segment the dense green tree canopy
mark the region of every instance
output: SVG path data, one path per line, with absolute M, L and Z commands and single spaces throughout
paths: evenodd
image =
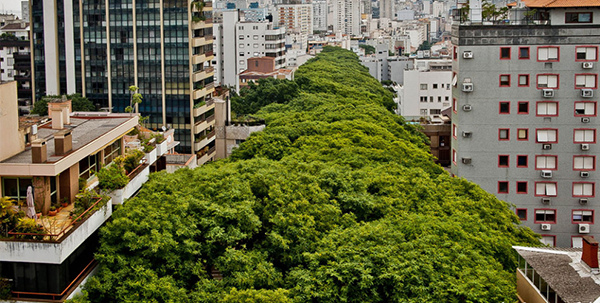
M 77 93 L 75 94 L 67 95 L 67 99 L 72 101 L 71 105 L 73 111 L 95 111 L 96 109 L 92 102 L 87 98 Z M 54 99 L 61 99 L 61 96 L 46 96 L 35 102 L 33 108 L 31 112 L 33 114 L 37 114 L 41 116 L 48 115 L 48 101 Z
M 401 118 L 387 111 L 392 95 L 361 66 L 353 53 L 335 48 L 325 48 L 323 52 L 296 71 L 298 95 L 284 103 L 272 103 L 257 113 L 268 122 L 263 132 L 253 134 L 230 158 L 190 170 L 154 174 L 138 195 L 116 211 L 112 220 L 101 231 L 101 246 L 96 258 L 100 263 L 98 274 L 87 283 L 84 301 L 103 302 L 488 302 L 515 302 L 515 254 L 510 246 L 539 243 L 531 230 L 521 227 L 508 205 L 466 180 L 452 177 L 433 162 L 425 143 L 426 138 Z

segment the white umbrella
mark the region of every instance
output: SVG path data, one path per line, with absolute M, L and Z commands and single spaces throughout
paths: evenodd
M 27 191 L 27 198 L 26 196 L 27 204 L 27 209 L 26 213 L 27 217 L 31 218 L 35 218 L 36 216 L 34 204 L 33 190 L 32 186 L 28 186 Z

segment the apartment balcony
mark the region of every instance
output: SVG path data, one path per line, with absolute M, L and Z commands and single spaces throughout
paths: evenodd
M 207 18 L 207 19 L 200 21 L 191 23 L 192 27 L 192 30 L 207 28 L 212 27 L 213 23 L 213 19 L 211 18 Z
M 208 84 L 201 89 L 195 90 L 194 93 L 194 99 L 199 99 L 208 95 L 213 92 L 214 92 L 214 82 Z
M 123 188 L 112 191 L 109 195 L 111 198 L 113 205 L 119 205 L 124 203 L 124 201 L 130 198 L 141 188 L 144 183 L 148 181 L 149 176 L 150 172 L 150 165 L 156 161 L 157 157 L 157 147 L 155 149 L 145 155 L 146 160 L 137 167 L 131 172 L 127 175 L 130 180 L 128 184 Z M 166 144 L 166 141 L 162 142 Z
M 200 64 L 213 59 L 214 53 L 213 51 L 209 51 L 207 52 L 202 54 L 194 55 L 193 58 L 193 64 Z
M 203 131 L 207 129 L 208 127 L 212 126 L 214 127 L 215 122 L 214 118 L 214 114 L 204 119 L 202 119 L 197 122 L 196 123 L 194 127 L 194 134 L 198 134 Z
M 216 149 L 215 147 L 211 147 L 206 150 L 203 150 L 197 153 L 197 154 L 199 157 L 197 161 L 198 166 L 199 165 L 203 165 L 216 155 Z
M 214 76 L 214 67 L 208 67 L 203 70 L 195 72 L 193 75 L 193 82 L 198 82 L 203 80 L 211 76 Z
M 192 46 L 194 47 L 198 47 L 211 44 L 213 43 L 212 35 L 207 37 L 206 36 L 202 37 L 197 37 L 193 38 L 192 42 Z
M 72 204 L 62 209 L 56 216 L 52 217 L 43 216 L 35 220 L 43 231 L 39 233 L 29 233 L 9 232 L 9 238 L 0 240 L 0 262 L 21 262 L 55 264 L 61 264 L 91 235 L 112 215 L 112 200 L 108 199 L 104 200 L 98 198 L 89 208 L 76 218 L 70 219 L 69 214 L 75 205 Z
M 204 104 L 199 105 L 201 106 L 196 107 L 193 109 L 193 113 L 194 117 L 197 117 L 206 112 L 214 108 L 215 107 L 214 102 L 212 99 L 210 99 L 206 101 L 203 101 Z
M 199 141 L 194 143 L 194 149 L 195 151 L 199 151 L 215 140 L 215 130 L 214 130 L 209 133 L 203 138 Z

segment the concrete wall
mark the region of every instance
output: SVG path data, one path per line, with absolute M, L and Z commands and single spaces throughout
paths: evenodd
M 19 133 L 19 121 L 17 97 L 17 82 L 13 81 L 12 82 L 2 83 L 0 85 L 0 129 L 3 131 L 0 131 L 0 161 L 4 160 L 20 152 L 22 148 L 21 144 L 15 144 L 23 141 Z
M 523 274 L 520 270 L 516 269 L 517 285 L 517 293 L 520 298 L 524 300 L 524 302 L 531 303 L 547 303 L 540 293 Z
M 535 232 L 549 236 L 556 236 L 556 246 L 571 247 L 572 236 L 579 237 L 578 225 L 572 222 L 572 209 L 587 209 L 600 211 L 596 197 L 590 197 L 588 205 L 579 205 L 579 198 L 571 195 L 574 182 L 594 182 L 597 192 L 600 175 L 593 170 L 588 178 L 581 178 L 578 171 L 573 170 L 573 155 L 597 155 L 600 147 L 592 143 L 589 151 L 582 151 L 579 144 L 573 142 L 575 128 L 598 128 L 600 120 L 592 116 L 589 123 L 582 123 L 581 118 L 574 115 L 574 101 L 597 101 L 598 91 L 594 91 L 594 98 L 580 98 L 580 90 L 574 87 L 575 74 L 584 73 L 598 74 L 598 65 L 596 61 L 593 69 L 582 69 L 582 63 L 575 60 L 576 45 L 600 45 L 600 26 L 572 27 L 534 26 L 459 26 L 454 25 L 452 41 L 458 45 L 458 59 L 453 62 L 453 71 L 457 73 L 458 86 L 453 89 L 453 96 L 458 101 L 457 112 L 452 114 L 452 121 L 457 127 L 458 138 L 452 140 L 452 147 L 457 153 L 457 163 L 452 165 L 452 173 L 477 183 L 484 189 L 502 199 L 527 210 L 527 218 L 523 223 Z M 555 90 L 555 98 L 543 98 L 541 90 L 536 88 L 536 75 L 548 73 L 559 74 L 559 88 Z M 542 178 L 535 166 L 535 155 L 557 155 L 557 168 L 550 179 Z M 552 150 L 542 150 L 542 143 L 536 143 L 536 131 L 539 127 L 558 129 L 558 143 L 552 145 Z M 557 197 L 550 197 L 550 204 L 542 204 L 540 196 L 535 195 L 535 182 L 557 182 Z M 537 46 L 552 45 L 560 47 L 560 61 L 549 63 L 537 61 Z M 556 213 L 556 224 L 551 224 L 551 231 L 542 231 L 540 223 L 534 220 L 536 209 L 554 209 Z M 535 115 L 537 101 L 559 101 L 558 116 L 548 117 Z M 507 128 L 510 132 L 510 141 L 500 141 L 497 136 L 500 128 Z M 529 87 L 519 87 L 517 81 L 520 74 L 529 74 Z M 518 59 L 519 47 L 530 47 L 530 59 Z M 499 101 L 510 102 L 510 114 L 499 114 Z M 510 47 L 511 60 L 500 60 L 500 47 Z M 499 87 L 499 77 L 503 74 L 510 75 L 510 87 Z M 518 114 L 518 102 L 529 102 L 529 114 Z M 498 155 L 509 155 L 509 167 L 498 167 Z M 527 193 L 516 193 L 516 181 L 527 182 Z M 498 181 L 508 181 L 509 193 L 498 193 Z M 474 92 L 462 92 L 462 84 L 465 80 L 473 82 Z M 517 131 L 521 128 L 528 129 L 528 140 L 517 140 Z M 527 167 L 517 167 L 516 163 L 518 155 L 527 156 Z M 472 51 L 473 59 L 463 59 L 463 51 Z M 463 138 L 460 134 L 464 131 L 472 131 L 471 138 Z M 471 164 L 460 163 L 462 157 L 471 157 Z M 462 105 L 471 104 L 472 110 L 468 112 L 462 110 Z M 590 224 L 592 234 L 600 231 L 596 225 Z

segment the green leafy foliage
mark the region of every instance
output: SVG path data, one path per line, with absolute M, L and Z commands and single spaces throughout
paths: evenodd
M 16 209 L 16 205 L 14 204 L 12 199 L 5 197 L 0 196 L 0 237 L 8 237 L 8 232 L 15 228 L 18 223 L 20 218 L 24 217 L 24 212 L 20 212 Z
M 254 82 L 250 82 L 248 87 L 242 89 L 239 96 L 235 95 L 231 100 L 232 111 L 239 115 L 253 114 L 266 105 L 273 103 L 286 103 L 298 96 L 298 86 L 296 82 L 285 79 L 266 78 L 258 80 L 258 84 L 254 84 Z
M 100 169 L 97 174 L 99 182 L 99 188 L 110 191 L 122 188 L 126 186 L 129 181 L 129 179 L 126 174 L 125 170 L 121 164 L 122 163 L 114 163 Z
M 90 100 L 77 93 L 75 94 L 67 95 L 67 99 L 71 100 L 72 110 L 75 111 L 95 111 L 96 109 L 94 105 Z M 41 115 L 39 116 L 44 116 L 48 115 L 48 101 L 55 99 L 61 99 L 63 96 L 46 96 L 41 99 L 36 101 L 33 106 L 31 113 Z
M 508 205 L 466 180 L 452 177 L 432 161 L 422 134 L 385 108 L 390 94 L 361 67 L 355 55 L 341 49 L 325 48 L 323 52 L 298 70 L 298 96 L 283 103 L 271 103 L 255 114 L 267 121 L 267 129 L 253 135 L 236 150 L 230 158 L 191 170 L 183 169 L 171 174 L 162 172 L 152 175 L 139 194 L 116 211 L 101 232 L 101 245 L 96 257 L 100 264 L 98 272 L 85 287 L 85 299 L 94 302 L 138 301 L 157 302 L 511 302 L 516 300 L 514 272 L 516 257 L 511 245 L 534 245 L 539 243 L 532 231 L 522 227 Z
M 359 47 L 365 50 L 365 54 L 368 55 L 377 53 L 376 52 L 376 48 L 370 45 L 364 44 L 359 44 Z

